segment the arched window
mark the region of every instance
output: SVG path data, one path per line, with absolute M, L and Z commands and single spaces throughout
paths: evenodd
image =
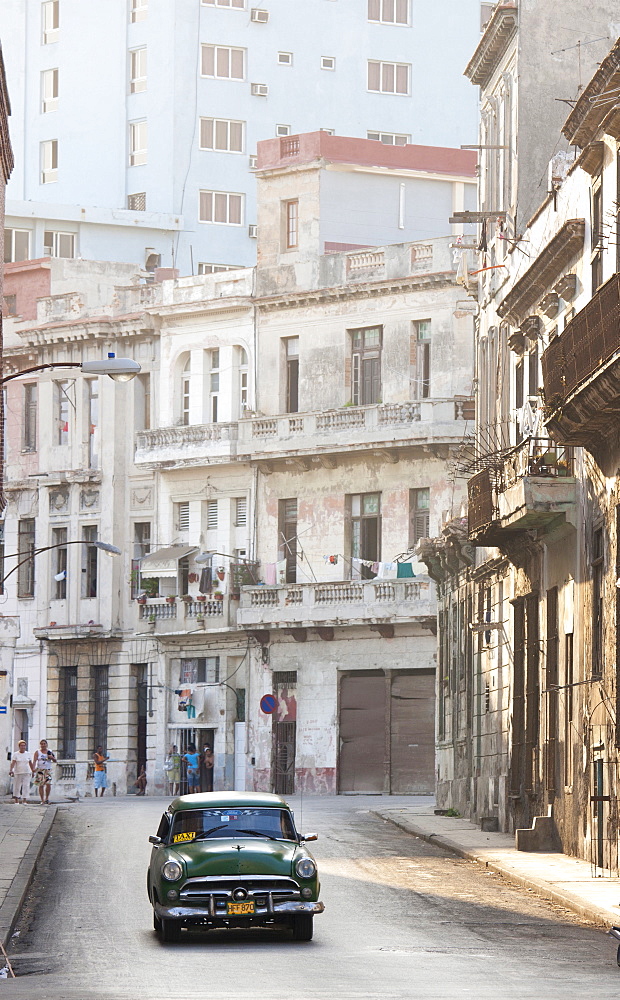
M 249 371 L 248 356 L 246 350 L 242 347 L 237 347 L 238 359 L 238 381 L 239 403 L 239 414 L 242 418 L 249 409 Z

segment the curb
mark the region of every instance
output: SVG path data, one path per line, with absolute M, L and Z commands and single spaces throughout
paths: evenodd
M 8 892 L 0 907 L 0 940 L 6 948 L 21 911 L 25 898 L 34 876 L 39 858 L 46 843 L 57 813 L 57 806 L 53 805 L 46 810 L 46 814 L 31 840 L 21 860 Z
M 375 815 L 383 820 L 392 824 L 403 831 L 424 841 L 442 848 L 466 860 L 475 862 L 522 887 L 533 891 L 540 896 L 568 909 L 592 923 L 607 929 L 614 924 L 614 916 L 608 910 L 589 903 L 585 903 L 581 898 L 566 890 L 554 890 L 546 883 L 514 872 L 495 862 L 489 861 L 479 854 L 465 849 L 455 842 L 439 834 L 427 834 L 412 824 L 406 825 L 398 820 L 375 811 Z

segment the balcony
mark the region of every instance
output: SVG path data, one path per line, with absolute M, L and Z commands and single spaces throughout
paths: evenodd
M 148 598 L 145 603 L 134 601 L 137 611 L 137 620 L 135 626 L 136 632 L 152 632 L 156 634 L 181 632 L 210 631 L 236 627 L 238 602 L 226 596 L 220 600 L 185 600 L 181 599 L 169 600 L 162 598 Z
M 560 336 L 551 341 L 542 358 L 544 391 L 548 414 L 546 425 L 556 438 L 568 444 L 583 446 L 596 455 L 598 449 L 604 453 L 609 436 L 617 432 L 620 427 L 620 274 L 615 274 L 595 294 L 585 307 L 568 324 Z
M 349 453 L 353 451 L 366 451 L 370 448 L 389 449 L 392 456 L 395 448 L 406 446 L 441 444 L 461 441 L 466 432 L 467 420 L 473 416 L 471 401 L 464 398 L 413 401 L 367 406 L 347 406 L 337 409 L 244 419 L 239 422 L 239 458 L 248 460 L 291 459 L 323 454 Z
M 267 628 L 301 630 L 311 627 L 321 628 L 346 625 L 390 625 L 415 621 L 427 623 L 435 620 L 436 608 L 434 584 L 427 580 L 413 580 L 392 580 L 352 581 L 332 583 L 290 584 L 283 586 L 243 587 L 238 614 L 238 624 L 247 628 Z
M 470 539 L 477 545 L 501 547 L 520 532 L 535 530 L 543 532 L 571 520 L 575 513 L 576 484 L 572 449 L 560 445 L 548 439 L 530 438 L 501 456 L 495 466 L 483 469 L 468 481 L 468 526 Z
M 235 459 L 237 447 L 237 423 L 197 424 L 182 426 L 163 427 L 136 432 L 135 464 L 148 468 L 177 468 L 195 465 L 225 463 Z

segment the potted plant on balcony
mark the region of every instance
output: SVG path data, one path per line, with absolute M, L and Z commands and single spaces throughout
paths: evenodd
M 146 593 L 140 593 L 136 599 L 137 603 L 141 605 L 145 605 L 147 601 L 147 597 Z
M 192 603 L 194 599 L 191 594 L 184 594 L 181 599 L 186 604 Z
M 205 594 L 200 593 L 196 596 L 196 600 L 199 602 L 205 602 L 207 599 L 207 595 Z
M 154 577 L 152 578 L 143 578 L 141 582 L 142 591 L 140 596 L 144 595 L 148 598 L 158 597 L 159 593 L 159 582 L 158 578 Z
M 168 595 L 165 599 L 167 604 L 175 604 L 177 599 L 176 595 Z
M 219 601 L 223 601 L 223 596 L 224 598 L 223 592 L 216 590 L 213 594 L 214 599 Z

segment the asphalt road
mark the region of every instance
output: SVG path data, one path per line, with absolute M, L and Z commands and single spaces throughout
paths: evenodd
M 152 914 L 145 892 L 145 873 L 150 851 L 147 836 L 156 830 L 164 799 L 103 799 L 61 808 L 10 953 L 18 979 L 0 981 L 0 996 L 45 1000 L 240 1000 L 245 997 L 255 1000 L 397 1000 L 474 997 L 478 1000 L 616 1000 L 620 992 L 620 970 L 616 965 L 614 944 L 602 931 L 583 924 L 576 916 L 493 874 L 408 835 L 372 814 L 375 798 L 306 799 L 302 829 L 319 831 L 320 840 L 312 849 L 319 862 L 326 912 L 315 919 L 315 940 L 296 944 L 288 933 L 264 930 L 192 932 L 182 944 L 162 944 L 152 929 Z

